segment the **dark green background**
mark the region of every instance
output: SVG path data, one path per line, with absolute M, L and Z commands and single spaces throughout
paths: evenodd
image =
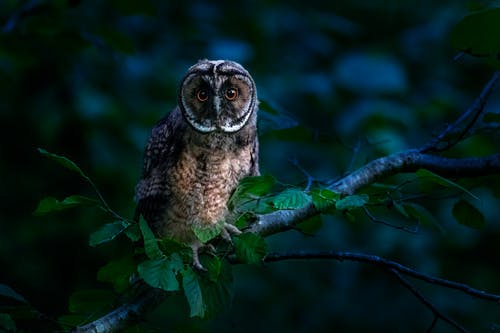
M 282 182 L 301 185 L 306 178 L 289 160 L 296 159 L 311 175 L 322 180 L 334 179 L 374 158 L 424 143 L 468 107 L 489 77 L 492 70 L 474 59 L 452 60 L 456 53 L 449 41 L 450 28 L 480 2 L 454 1 L 251 1 L 215 2 L 189 1 L 21 1 L 5 0 L 0 3 L 0 155 L 0 282 L 9 285 L 52 319 L 67 313 L 68 295 L 80 289 L 108 287 L 96 281 L 96 272 L 103 264 L 132 250 L 125 239 L 97 248 L 88 247 L 88 235 L 108 220 L 101 211 L 82 208 L 40 218 L 31 214 L 41 198 L 50 195 L 61 199 L 72 194 L 93 195 L 91 187 L 74 174 L 36 153 L 37 146 L 70 157 L 91 176 L 113 208 L 129 218 L 134 210 L 133 193 L 140 172 L 143 146 L 152 125 L 176 105 L 178 83 L 186 69 L 200 58 L 226 58 L 241 62 L 254 75 L 260 98 L 280 112 L 280 118 L 261 113 L 261 172 L 272 174 Z M 237 266 L 234 271 L 236 289 L 233 310 L 212 321 L 187 321 L 187 305 L 181 297 L 169 299 L 148 321 L 146 326 L 164 331 L 199 331 L 378 332 L 424 332 L 434 316 L 392 277 L 374 267 L 346 262 L 289 262 L 256 267 Z M 311 238 L 294 231 L 268 238 L 270 250 L 283 252 L 294 249 L 350 250 L 376 254 L 402 262 L 425 272 L 467 283 L 481 289 L 499 292 L 500 230 L 498 220 L 498 186 L 489 181 L 489 189 L 477 184 L 472 191 L 482 199 L 471 202 L 485 214 L 486 228 L 476 231 L 457 224 L 450 212 L 455 198 L 420 200 L 436 218 L 442 229 L 423 225 L 415 235 L 370 222 L 361 215 L 353 222 L 328 216 L 318 234 Z M 435 305 L 473 331 L 485 332 L 500 321 L 499 306 L 436 287 L 416 283 Z M 449 154 L 457 157 L 492 154 L 499 145 L 498 137 L 478 136 L 459 145 Z M 500 96 L 497 92 L 488 105 L 489 109 L 499 108 Z M 435 331 L 448 332 L 450 328 L 440 321 Z M 386 210 L 373 211 L 386 219 Z M 398 218 L 392 223 L 413 225 Z

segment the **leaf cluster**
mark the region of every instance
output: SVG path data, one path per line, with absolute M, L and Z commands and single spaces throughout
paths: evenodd
M 112 241 L 123 233 L 130 241 L 136 242 L 142 239 L 143 247 L 136 250 L 137 254 L 143 252 L 146 258 L 138 261 L 137 257 L 126 256 L 120 259 L 111 261 L 100 269 L 97 277 L 99 281 L 111 283 L 117 293 L 127 292 L 132 286 L 135 274 L 151 287 L 162 289 L 167 292 L 183 292 L 190 307 L 190 316 L 208 318 L 228 309 L 232 300 L 232 276 L 231 267 L 226 254 L 222 256 L 214 255 L 202 255 L 202 263 L 206 271 L 200 272 L 191 267 L 192 253 L 190 247 L 167 238 L 158 240 L 142 217 L 138 223 L 121 217 L 110 208 L 90 178 L 72 160 L 39 148 L 40 153 L 68 169 L 77 173 L 94 188 L 97 198 L 90 198 L 78 195 L 72 195 L 62 200 L 51 197 L 42 199 L 33 214 L 42 215 L 77 207 L 97 207 L 118 220 L 103 225 L 90 235 L 89 245 L 93 247 Z M 61 324 L 65 326 L 78 325 L 99 315 L 113 304 L 114 292 L 106 290 L 81 290 L 71 296 L 69 309 L 71 314 L 60 318 Z M 234 253 L 238 262 L 253 264 L 261 263 L 266 253 L 266 244 L 259 235 L 244 233 L 234 238 Z M 238 191 L 244 193 L 265 194 L 270 188 L 269 184 L 274 183 L 274 179 L 264 177 L 258 182 L 246 181 L 247 187 Z M 220 234 L 224 223 L 219 223 L 219 228 L 203 230 L 194 230 L 201 242 L 206 243 Z M 96 307 L 101 311 L 95 311 Z

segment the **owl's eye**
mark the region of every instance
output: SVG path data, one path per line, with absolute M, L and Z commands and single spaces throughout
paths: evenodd
M 231 101 L 237 98 L 238 94 L 238 90 L 234 88 L 230 88 L 225 91 L 225 98 L 230 101 Z
M 207 90 L 203 89 L 199 89 L 196 94 L 197 99 L 201 102 L 204 102 L 208 100 L 209 95 Z

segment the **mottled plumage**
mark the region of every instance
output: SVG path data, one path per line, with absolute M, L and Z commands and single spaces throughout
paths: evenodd
M 198 249 L 203 245 L 194 234 L 192 227 L 210 226 L 225 220 L 227 216 L 227 202 L 232 192 L 243 177 L 250 175 L 258 175 L 258 145 L 256 124 L 257 110 L 257 98 L 255 85 L 251 77 L 243 67 L 235 62 L 202 60 L 189 69 L 180 86 L 179 105 L 154 127 L 145 150 L 142 175 L 136 189 L 137 213 L 142 215 L 156 234 L 160 237 L 167 236 L 190 245 L 193 249 L 193 261 L 196 266 L 201 267 L 198 258 Z

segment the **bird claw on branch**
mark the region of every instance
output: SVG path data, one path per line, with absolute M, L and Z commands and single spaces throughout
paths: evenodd
M 207 250 L 211 253 L 216 253 L 216 249 L 213 245 L 209 243 L 207 244 L 203 244 L 199 242 L 196 242 L 190 245 L 192 252 L 193 261 L 192 263 L 193 267 L 200 271 L 206 271 L 205 267 L 201 264 L 200 260 L 199 255 L 203 250 Z M 237 227 L 233 225 L 225 222 L 221 232 L 221 238 L 228 242 L 232 244 L 231 235 L 238 235 L 242 233 Z
M 215 247 L 211 244 L 203 244 L 199 242 L 196 242 L 190 245 L 190 246 L 192 250 L 192 266 L 196 269 L 200 271 L 206 271 L 206 268 L 202 265 L 200 261 L 199 254 L 203 251 L 207 251 L 211 253 L 215 253 L 216 251 Z
M 224 226 L 221 233 L 221 237 L 229 243 L 232 243 L 231 236 L 232 235 L 239 235 L 243 232 L 242 231 L 232 224 L 228 223 L 224 223 Z

